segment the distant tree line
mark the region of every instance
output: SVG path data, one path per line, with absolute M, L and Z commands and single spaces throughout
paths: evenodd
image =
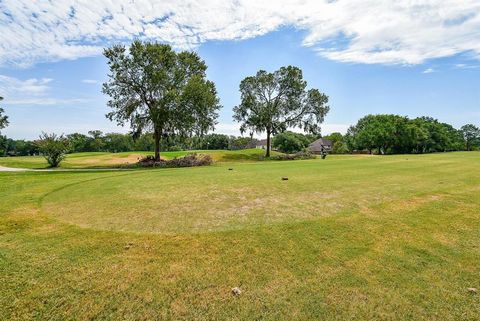
M 368 115 L 360 119 L 356 125 L 350 127 L 342 142 L 345 146 L 348 152 L 363 151 L 368 151 L 369 153 L 384 154 L 415 153 L 417 154 L 424 153 L 471 150 L 478 150 L 480 146 L 480 132 L 479 128 L 472 124 L 468 124 L 456 130 L 452 125 L 446 123 L 442 123 L 435 119 L 430 117 L 422 117 L 411 119 L 407 117 L 396 115 L 381 115 Z
M 131 134 L 113 133 L 104 133 L 99 130 L 88 131 L 88 135 L 77 133 L 69 134 L 64 137 L 68 145 L 67 153 L 90 152 L 108 152 L 155 151 L 155 142 L 153 133 L 146 133 L 136 136 Z M 194 150 L 236 150 L 250 148 L 255 148 L 257 140 L 249 137 L 239 137 L 213 133 L 200 136 L 185 137 L 177 136 L 170 136 L 161 140 L 161 149 L 165 151 Z M 25 140 L 13 140 L 0 135 L 0 156 L 25 156 L 38 155 L 40 152 L 39 147 L 39 143 L 42 139 L 33 141 Z
M 480 129 L 472 124 L 467 124 L 456 130 L 451 124 L 442 123 L 430 117 L 421 117 L 413 119 L 404 116 L 379 114 L 381 115 L 368 115 L 362 118 L 354 125 L 350 127 L 345 135 L 337 132 L 322 137 L 331 141 L 333 145 L 330 152 L 334 154 L 358 153 L 381 154 L 416 154 L 438 152 L 480 150 Z M 320 135 L 303 134 L 286 131 L 275 136 L 273 140 L 273 148 L 286 153 L 295 153 L 306 149 L 314 141 L 320 137 Z

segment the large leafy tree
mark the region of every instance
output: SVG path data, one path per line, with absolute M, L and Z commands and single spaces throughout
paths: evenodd
M 472 124 L 467 124 L 463 126 L 462 126 L 460 130 L 462 132 L 465 143 L 465 144 L 467 151 L 471 151 L 473 146 L 479 143 L 480 141 L 480 129 L 476 126 Z
M 0 130 L 8 126 L 9 122 L 8 123 L 8 118 L 4 113 L 4 109 L 0 107 Z M 3 97 L 0 97 L 0 101 L 4 100 L 3 99 Z
M 306 132 L 315 133 L 320 133 L 320 126 L 329 110 L 328 97 L 316 89 L 306 90 L 307 84 L 303 77 L 302 72 L 298 67 L 289 66 L 270 73 L 261 69 L 255 76 L 246 77 L 240 84 L 241 103 L 234 108 L 234 120 L 241 123 L 241 132 L 261 133 L 266 132 L 267 136 L 267 142 L 266 157 L 270 156 L 271 135 L 284 131 L 290 127 L 297 127 L 302 129 Z
M 279 134 L 274 137 L 273 142 L 273 147 L 277 148 L 280 151 L 286 153 L 294 153 L 299 152 L 308 147 L 308 146 L 312 141 L 306 136 L 300 133 L 295 133 L 290 131 L 286 131 Z
M 420 153 L 449 151 L 462 149 L 462 138 L 459 131 L 447 124 L 438 122 L 437 120 L 430 117 L 421 117 L 411 120 L 406 117 L 395 115 L 367 115 L 359 120 L 356 125 L 350 127 L 345 138 L 345 140 L 350 150 L 368 150 L 371 154 L 375 149 L 379 154 L 394 153 Z
M 160 142 L 162 138 L 174 135 L 185 136 L 195 134 L 202 135 L 214 127 L 220 106 L 214 83 L 206 79 L 206 64 L 196 53 L 185 51 L 177 53 L 168 45 L 164 44 L 136 41 L 127 49 L 120 44 L 104 50 L 104 54 L 107 59 L 110 70 L 109 79 L 103 86 L 103 92 L 111 97 L 108 104 L 113 110 L 106 116 L 112 120 L 116 120 L 119 126 L 129 122 L 135 135 L 145 131 L 152 131 L 155 143 L 155 159 L 160 160 Z
M 367 150 L 371 153 L 375 148 L 379 154 L 394 153 L 399 153 L 406 152 L 409 148 L 410 141 L 407 139 L 408 133 L 408 124 L 409 120 L 405 117 L 397 115 L 367 115 L 359 120 L 356 125 L 350 128 L 347 134 L 350 145 L 353 138 L 353 146 L 349 147 L 352 149 Z

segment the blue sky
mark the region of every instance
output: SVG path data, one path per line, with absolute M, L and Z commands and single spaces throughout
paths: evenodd
M 129 128 L 119 128 L 105 118 L 107 97 L 102 96 L 101 84 L 109 73 L 100 48 L 118 42 L 127 43 L 135 37 L 170 43 L 178 50 L 185 49 L 196 50 L 208 64 L 208 78 L 215 82 L 223 106 L 216 132 L 230 134 L 238 134 L 238 125 L 232 122 L 232 109 L 239 101 L 238 85 L 241 80 L 261 69 L 272 71 L 286 65 L 294 65 L 302 68 L 309 87 L 318 88 L 329 96 L 331 109 L 322 130 L 324 134 L 335 131 L 343 132 L 361 117 L 370 113 L 393 113 L 412 117 L 428 115 L 458 127 L 466 123 L 480 124 L 480 49 L 477 45 L 480 34 L 480 18 L 473 12 L 480 7 L 466 0 L 463 10 L 448 12 L 442 6 L 445 1 L 432 8 L 404 7 L 406 18 L 395 10 L 393 17 L 400 15 L 398 26 L 403 26 L 406 19 L 414 19 L 418 29 L 410 31 L 410 37 L 405 37 L 408 27 L 399 33 L 391 23 L 382 27 L 381 23 L 365 22 L 359 18 L 344 17 L 330 26 L 325 21 L 339 9 L 326 4 L 317 8 L 316 3 L 291 13 L 264 12 L 253 25 L 245 16 L 238 17 L 236 12 L 217 4 L 222 13 L 233 15 L 208 24 L 203 19 L 198 23 L 183 9 L 169 17 L 152 23 L 157 34 L 147 34 L 150 29 L 144 14 L 139 21 L 133 19 L 131 10 L 114 8 L 102 9 L 99 15 L 113 16 L 110 23 L 103 28 L 102 34 L 95 34 L 89 24 L 97 22 L 86 19 L 71 22 L 77 12 L 87 9 L 83 6 L 55 14 L 56 24 L 65 27 L 59 31 L 50 25 L 52 19 L 43 8 L 18 7 L 17 2 L 5 1 L 0 9 L 9 21 L 0 23 L 0 34 L 10 31 L 9 37 L 20 39 L 16 42 L 6 37 L 0 52 L 0 96 L 6 97 L 2 104 L 12 124 L 1 133 L 13 138 L 35 139 L 41 131 L 68 133 L 99 129 L 105 132 L 120 131 L 126 132 Z M 440 19 L 418 18 L 426 9 L 431 13 L 435 8 L 442 12 Z M 191 23 L 191 29 L 197 30 L 193 35 L 185 31 L 185 23 Z M 388 18 L 391 10 L 382 6 L 380 11 Z M 379 14 L 365 13 L 368 22 Z M 31 18 L 31 13 L 44 12 L 44 16 Z M 177 19 L 174 27 L 164 24 L 169 20 Z M 326 16 L 309 15 L 318 9 Z M 120 14 L 111 13 L 117 10 L 129 18 L 127 23 Z M 439 35 L 439 30 L 449 36 L 447 41 Z M 320 28 L 313 19 L 324 19 Z M 244 10 L 252 10 L 252 4 L 246 3 Z M 143 29 L 138 34 L 135 22 Z M 347 12 L 356 8 L 342 7 Z M 286 1 L 287 7 L 295 1 Z

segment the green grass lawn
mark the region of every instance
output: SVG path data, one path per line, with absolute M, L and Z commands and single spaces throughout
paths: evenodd
M 153 152 L 143 152 L 125 152 L 119 153 L 91 152 L 68 154 L 65 160 L 61 163 L 60 168 L 102 168 L 119 167 L 136 163 L 140 159 L 148 155 L 153 155 Z M 181 157 L 193 152 L 211 155 L 215 162 L 226 162 L 257 161 L 264 155 L 265 151 L 260 149 L 250 149 L 237 151 L 219 150 L 177 151 L 171 152 L 161 152 L 161 158 L 170 159 L 177 157 Z M 48 164 L 43 156 L 20 156 L 18 157 L 0 157 L 0 166 L 34 169 L 41 169 L 48 168 Z M 272 156 L 278 153 L 272 152 Z
M 143 170 L 116 172 L 0 172 L 0 319 L 81 320 L 366 320 L 480 320 L 480 294 L 469 293 L 468 288 L 480 287 L 480 152 L 421 155 L 375 156 L 330 156 L 325 160 L 250 162 L 254 158 L 217 154 L 219 162 L 209 167 Z M 98 164 L 102 154 L 86 155 L 77 164 Z M 232 296 L 230 290 L 238 285 L 243 291 L 239 297 Z M 66 163 L 73 164 L 80 155 L 73 155 Z

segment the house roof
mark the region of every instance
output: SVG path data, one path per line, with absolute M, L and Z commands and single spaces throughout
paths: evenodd
M 263 146 L 267 145 L 267 139 L 260 139 L 262 140 L 258 140 L 256 143 L 256 146 Z
M 309 150 L 312 151 L 321 151 L 323 146 L 323 148 L 331 148 L 333 145 L 332 141 L 325 139 L 321 138 L 313 142 L 309 145 Z

